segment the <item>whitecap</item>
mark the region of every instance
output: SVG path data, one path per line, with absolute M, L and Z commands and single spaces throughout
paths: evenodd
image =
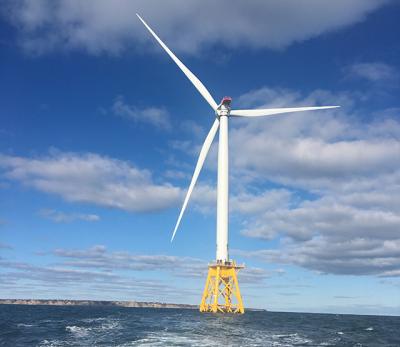
M 373 327 L 369 327 L 363 330 L 369 331 L 373 331 L 375 329 Z
M 307 344 L 312 342 L 312 341 L 306 338 L 299 336 L 299 334 L 297 333 L 293 333 L 291 334 L 274 334 L 271 336 L 273 340 L 277 340 L 283 343 L 288 344 L 292 344 L 296 345 L 301 344 Z
M 64 346 L 64 343 L 58 340 L 51 340 L 51 341 L 44 339 L 46 340 L 41 341 L 38 347 L 57 347 Z
M 120 329 L 121 327 L 119 322 L 114 320 L 115 321 L 110 320 L 100 325 L 97 329 L 102 330 L 109 330 Z
M 88 323 L 99 322 L 107 320 L 107 318 L 105 317 L 99 317 L 97 318 L 89 318 L 81 319 L 82 322 Z
M 68 331 L 73 334 L 79 336 L 83 336 L 87 335 L 90 328 L 86 328 L 77 326 L 66 326 L 66 331 Z
M 160 332 L 162 333 L 151 333 L 147 336 L 143 338 L 136 341 L 133 341 L 128 344 L 120 345 L 121 346 L 161 346 L 188 345 L 192 346 L 207 347 L 215 346 L 216 342 L 214 338 L 201 337 L 193 335 L 187 335 L 185 336 L 180 334 L 174 333 Z

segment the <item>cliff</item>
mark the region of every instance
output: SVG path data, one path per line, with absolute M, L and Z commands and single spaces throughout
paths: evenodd
M 164 308 L 187 309 L 198 309 L 197 305 L 180 304 L 153 302 L 122 301 L 105 301 L 83 300 L 47 300 L 25 299 L 0 299 L 0 304 L 25 305 L 44 305 L 67 306 L 110 306 L 125 307 L 148 308 Z

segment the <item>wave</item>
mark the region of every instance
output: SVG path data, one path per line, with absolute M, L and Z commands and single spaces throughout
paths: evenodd
M 99 317 L 97 318 L 89 318 L 81 319 L 80 321 L 84 322 L 85 323 L 92 323 L 106 321 L 110 319 L 106 317 Z
M 225 337 L 221 335 L 219 339 L 211 336 L 207 337 L 207 336 L 184 332 L 181 333 L 164 331 L 156 334 L 155 333 L 151 333 L 141 339 L 120 345 L 117 347 L 138 346 L 165 346 L 186 345 L 190 345 L 202 347 L 207 347 L 228 344 Z M 298 333 L 286 334 L 257 334 L 241 340 L 241 342 L 248 347 L 255 346 L 272 346 L 276 347 L 293 346 L 307 346 L 313 343 L 312 340 L 301 337 Z
M 91 329 L 92 328 L 88 328 L 76 326 L 66 326 L 65 329 L 67 331 L 81 337 L 87 335 Z
M 39 343 L 38 347 L 65 347 L 65 343 L 64 341 L 56 340 L 50 340 L 45 339 Z

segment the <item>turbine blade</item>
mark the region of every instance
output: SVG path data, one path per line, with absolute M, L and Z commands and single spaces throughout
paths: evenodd
M 183 72 L 186 76 L 192 83 L 195 87 L 215 111 L 219 107 L 209 92 L 199 79 L 179 60 L 175 55 L 161 40 L 156 34 L 147 24 L 140 16 L 139 14 L 136 14 L 139 19 L 158 42 L 167 53 Z
M 178 228 L 184 212 L 187 206 L 190 197 L 200 172 L 202 168 L 207 155 L 210 148 L 219 126 L 219 122 L 218 118 L 216 118 L 209 132 L 201 149 L 195 169 L 182 207 L 175 227 L 171 239 L 171 243 L 174 238 Z
M 317 110 L 326 109 L 337 108 L 341 106 L 322 106 L 320 107 L 310 107 L 288 108 L 281 108 L 261 109 L 239 110 L 231 110 L 230 115 L 232 116 L 247 117 L 251 117 L 266 116 L 286 113 L 297 112 Z

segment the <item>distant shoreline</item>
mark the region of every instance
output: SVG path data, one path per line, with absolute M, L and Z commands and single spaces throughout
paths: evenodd
M 111 307 L 119 307 L 142 308 L 156 308 L 179 309 L 193 309 L 198 310 L 200 305 L 180 304 L 171 303 L 153 302 L 127 301 L 118 301 L 96 300 L 75 300 L 53 299 L 0 299 L 0 304 L 9 305 L 25 305 L 70 306 Z M 265 309 L 247 308 L 246 311 L 268 311 Z
M 0 299 L 0 304 L 15 305 L 39 305 L 62 306 L 91 306 L 114 307 L 122 307 L 145 308 L 150 308 L 193 309 L 198 309 L 198 305 L 181 304 L 154 302 L 123 301 L 114 301 L 80 300 L 47 299 Z

